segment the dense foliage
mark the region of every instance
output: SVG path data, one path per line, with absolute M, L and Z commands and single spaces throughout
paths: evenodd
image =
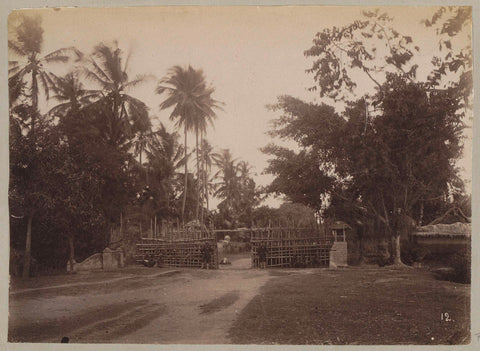
M 408 47 L 413 44 L 413 39 L 402 35 L 388 25 L 392 18 L 375 11 L 363 13 L 365 18 L 345 27 L 328 29 L 316 35 L 313 47 L 305 52 L 307 57 L 316 57 L 311 70 L 321 96 L 344 101 L 344 111 L 340 114 L 331 106 L 304 102 L 289 96 L 281 96 L 271 109 L 281 111 L 282 115 L 273 122 L 272 136 L 295 141 L 299 147 L 295 150 L 273 144 L 266 146 L 263 151 L 272 156 L 266 171 L 276 176 L 268 191 L 284 194 L 290 199 L 307 205 L 322 213 L 324 218 L 331 217 L 346 221 L 360 233 L 367 226 L 375 226 L 376 230 L 392 240 L 394 262 L 400 264 L 399 236 L 407 233 L 412 224 L 431 221 L 455 202 L 465 197 L 464 186 L 455 163 L 462 155 L 465 112 L 470 95 L 471 63 L 467 55 L 468 47 L 456 54 L 452 53 L 452 45 L 447 45 L 449 52 L 443 59 L 436 55 L 433 60 L 432 73 L 425 82 L 417 81 L 414 54 Z M 441 33 L 454 36 L 465 27 L 469 17 L 463 8 L 456 8 L 446 20 Z M 369 93 L 364 84 L 361 98 L 351 98 L 361 91 L 353 78 L 359 69 L 375 84 L 374 93 Z M 425 23 L 430 26 L 448 11 L 435 13 L 435 19 Z M 387 42 L 387 49 L 379 53 L 382 40 Z
M 255 203 L 256 187 L 249 175 L 249 164 L 236 165 L 234 174 L 227 173 L 220 167 L 217 177 L 211 177 L 214 151 L 204 137 L 207 123 L 212 123 L 215 116 L 213 110 L 221 105 L 212 96 L 214 89 L 207 85 L 203 72 L 192 68 L 173 67 L 159 83 L 156 93 L 168 93 L 160 109 L 174 108 L 170 118 L 177 120 L 177 127 L 184 127 L 185 142 L 182 146 L 177 132 L 169 132 L 162 123 L 152 124 L 153 117 L 145 103 L 130 94 L 136 87 L 153 76 L 140 74 L 130 79 L 129 58 L 115 43 L 110 44 L 98 43 L 88 56 L 71 47 L 42 56 L 43 31 L 40 17 L 17 16 L 11 19 L 12 34 L 9 43 L 12 59 L 9 64 L 10 150 L 10 176 L 9 195 L 12 259 L 12 272 L 20 273 L 19 265 L 23 265 L 23 276 L 28 278 L 33 262 L 38 263 L 43 270 L 65 269 L 67 259 L 72 264 L 102 250 L 107 246 L 125 239 L 124 227 L 133 225 L 140 228 L 139 235 L 151 228 L 153 221 L 169 220 L 175 223 L 180 218 L 185 221 L 209 219 L 208 196 L 216 193 L 229 205 L 240 211 L 240 218 L 245 222 Z M 187 134 L 190 130 L 196 134 L 196 173 L 189 172 L 187 167 L 188 159 L 192 152 L 187 145 Z M 241 197 L 214 184 L 215 178 L 230 184 L 230 176 L 238 186 L 239 191 L 249 196 Z M 44 111 L 47 102 L 53 107 L 48 111 Z

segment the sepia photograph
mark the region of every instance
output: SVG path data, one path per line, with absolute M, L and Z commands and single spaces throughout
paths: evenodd
M 474 36 L 478 7 L 418 1 L 418 5 L 192 6 L 79 5 L 14 7 L 4 15 L 7 36 L 2 38 L 9 67 L 1 89 L 8 93 L 4 104 L 5 174 L 5 252 L 6 271 L 5 332 L 8 345 L 70 344 L 234 345 L 255 349 L 259 345 L 433 345 L 462 350 L 479 344 L 480 330 L 473 328 L 472 247 L 472 199 L 474 103 Z

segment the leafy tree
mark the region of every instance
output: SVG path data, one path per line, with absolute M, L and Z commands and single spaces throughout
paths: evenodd
M 468 82 L 470 56 L 467 49 L 456 55 L 448 51 L 443 59 L 434 58 L 432 74 L 425 83 L 416 82 L 416 66 L 412 59 L 419 48 L 413 46 L 413 38 L 401 35 L 391 25 L 391 18 L 385 13 L 372 11 L 363 13 L 363 18 L 343 27 L 327 29 L 316 35 L 313 46 L 304 54 L 315 59 L 309 72 L 313 74 L 320 95 L 343 101 L 347 106 L 342 116 L 326 105 L 308 104 L 290 97 L 280 97 L 278 104 L 272 107 L 285 113 L 275 121 L 271 135 L 296 141 L 301 149 L 297 152 L 273 145 L 267 146 L 263 151 L 274 156 L 266 171 L 277 176 L 268 190 L 286 194 L 290 198 L 318 209 L 324 207 L 324 213 L 350 215 L 355 223 L 369 223 L 392 238 L 393 257 L 396 264 L 400 264 L 399 233 L 408 229 L 411 215 L 421 221 L 425 209 L 434 210 L 433 204 L 438 200 L 445 202 L 464 191 L 454 162 L 461 156 L 463 123 L 462 102 L 471 92 Z M 437 12 L 426 26 L 439 25 L 444 35 L 454 35 L 469 26 L 469 9 L 455 8 Z M 376 94 L 347 101 L 356 91 L 358 72 L 362 72 L 376 85 Z M 448 11 L 451 15 L 440 25 L 440 20 Z M 448 50 L 453 47 L 442 39 Z M 445 87 L 438 90 L 441 79 Z M 303 180 L 297 183 L 298 176 Z
M 17 157 L 10 166 L 14 168 L 22 164 L 24 180 L 28 179 L 32 184 L 25 184 L 24 191 L 17 189 L 12 191 L 18 194 L 21 192 L 23 196 L 22 202 L 25 209 L 25 215 L 27 219 L 27 232 L 25 244 L 23 277 L 27 278 L 30 274 L 31 248 L 31 231 L 34 214 L 40 208 L 42 193 L 38 191 L 39 184 L 33 184 L 42 181 L 33 176 L 42 167 L 36 163 L 40 162 L 36 157 L 41 155 L 38 151 L 40 147 L 36 131 L 37 127 L 42 129 L 38 104 L 41 86 L 48 100 L 50 90 L 54 83 L 55 75 L 47 69 L 49 64 L 68 62 L 74 53 L 79 58 L 80 54 L 75 48 L 60 49 L 41 57 L 43 38 L 43 30 L 41 26 L 41 16 L 36 16 L 29 17 L 21 15 L 17 24 L 9 23 L 13 29 L 12 38 L 8 42 L 9 50 L 20 59 L 9 61 L 9 73 L 10 105 L 12 109 L 17 109 L 14 105 L 14 101 L 18 99 L 23 88 L 23 99 L 21 105 L 22 112 L 10 116 L 16 119 L 16 123 L 29 133 L 26 138 L 12 138 L 16 143 L 28 143 L 27 149 L 20 150 L 19 146 L 10 145 L 12 151 Z M 14 187 L 17 179 L 13 179 L 12 186 Z M 14 171 L 11 177 L 15 177 Z M 27 172 L 31 175 L 26 176 Z
M 473 66 L 471 38 L 472 22 L 472 7 L 442 7 L 429 18 L 423 21 L 426 27 L 434 28 L 439 38 L 439 54 L 433 57 L 432 61 L 434 68 L 428 78 L 428 82 L 434 87 L 445 88 L 456 88 L 460 96 L 469 104 L 473 89 L 473 77 L 472 70 Z M 460 36 L 464 36 L 467 40 L 455 40 Z
M 307 72 L 314 74 L 315 86 L 309 90 L 319 90 L 321 97 L 325 96 L 338 100 L 344 100 L 351 97 L 357 85 L 356 81 L 361 73 L 366 75 L 379 89 L 384 81 L 386 72 L 392 72 L 400 74 L 410 80 L 415 77 L 418 66 L 411 63 L 411 59 L 419 48 L 413 45 L 412 37 L 402 35 L 391 26 L 393 19 L 388 14 L 378 10 L 372 11 L 364 11 L 362 18 L 342 27 L 327 28 L 317 34 L 313 40 L 313 46 L 304 52 L 305 56 L 315 58 L 312 66 Z
M 406 216 L 418 217 L 418 210 L 421 203 L 431 198 L 440 196 L 444 198 L 463 191 L 454 162 L 461 155 L 462 115 L 459 111 L 459 100 L 454 91 L 439 91 L 435 94 L 428 94 L 423 84 L 409 82 L 397 75 L 391 75 L 374 99 L 378 107 L 378 115 L 365 121 L 363 99 L 349 105 L 342 118 L 331 110 L 327 113 L 317 113 L 315 119 L 308 114 L 314 106 L 291 99 L 281 99 L 278 107 L 285 108 L 286 115 L 275 121 L 276 129 L 273 134 L 296 140 L 304 148 L 298 153 L 272 145 L 263 150 L 276 157 L 270 161 L 267 171 L 277 176 L 268 190 L 286 194 L 291 199 L 318 209 L 322 207 L 322 199 L 329 199 L 330 205 L 345 202 L 349 202 L 350 214 L 354 212 L 351 207 L 355 207 L 356 217 L 373 218 L 381 222 L 386 234 L 394 239 L 394 257 L 399 264 L 399 236 L 407 221 Z
M 52 179 L 58 171 L 62 181 L 68 181 L 60 184 L 68 184 L 67 188 L 58 186 L 52 195 L 56 200 L 55 216 L 50 219 L 60 231 L 67 234 L 69 250 L 69 257 L 70 271 L 74 270 L 75 244 L 82 232 L 95 232 L 94 227 L 103 221 L 103 217 L 99 209 L 95 204 L 100 201 L 98 189 L 100 188 L 101 180 L 96 172 L 88 168 L 88 155 L 78 152 L 77 147 L 83 142 L 78 137 L 81 130 L 85 128 L 81 116 L 82 109 L 90 105 L 94 99 L 99 99 L 98 91 L 85 89 L 74 73 L 70 72 L 64 77 L 54 77 L 55 84 L 52 88 L 56 94 L 51 98 L 60 102 L 48 112 L 49 115 L 60 118 L 59 122 L 55 129 L 59 143 L 59 153 L 63 155 L 61 163 L 52 172 Z M 84 247 L 88 247 L 88 243 L 82 243 Z
M 256 207 L 252 212 L 253 223 L 258 227 L 276 226 L 277 225 L 283 226 L 298 227 L 302 228 L 316 226 L 315 211 L 311 208 L 299 203 L 285 202 L 278 208 L 272 208 L 265 206 Z
M 174 108 L 170 115 L 170 120 L 177 120 L 176 124 L 179 128 L 184 126 L 185 148 L 185 181 L 184 186 L 187 187 L 188 164 L 187 149 L 187 134 L 189 130 L 194 130 L 196 135 L 196 149 L 198 154 L 198 133 L 206 130 L 207 123 L 211 123 L 215 115 L 214 109 L 219 106 L 217 101 L 212 98 L 213 88 L 207 86 L 202 70 L 196 70 L 189 66 L 186 69 L 179 66 L 174 66 L 169 71 L 166 77 L 161 80 L 156 90 L 158 94 L 166 93 L 167 97 L 160 105 L 160 109 Z M 185 221 L 185 207 L 187 190 L 185 190 L 182 205 L 182 221 Z M 196 217 L 198 220 L 198 211 L 199 189 L 197 189 L 197 198 Z M 197 174 L 199 174 L 199 159 L 197 153 Z M 201 182 L 197 182 L 198 186 Z

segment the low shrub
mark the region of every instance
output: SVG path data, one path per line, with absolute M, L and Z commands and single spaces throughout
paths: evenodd
M 454 282 L 458 283 L 469 284 L 471 283 L 471 250 L 469 249 L 457 252 L 444 257 L 442 267 L 434 269 L 433 272 L 436 278 L 440 280 L 445 280 Z
M 469 284 L 471 283 L 471 250 L 464 250 L 454 254 L 450 256 L 447 265 L 453 269 L 453 276 L 449 280 L 460 283 Z
M 402 262 L 408 265 L 412 265 L 416 262 L 422 262 L 430 253 L 428 249 L 426 248 L 411 242 L 407 242 L 402 245 L 401 250 L 401 256 Z

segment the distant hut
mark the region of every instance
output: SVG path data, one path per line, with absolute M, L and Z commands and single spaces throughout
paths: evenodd
M 330 225 L 331 234 L 333 238 L 333 244 L 330 251 L 330 267 L 347 266 L 348 264 L 348 247 L 347 236 L 348 232 L 352 229 L 348 224 L 342 221 L 337 221 Z
M 412 241 L 417 244 L 426 247 L 432 252 L 455 252 L 471 245 L 471 227 L 470 218 L 466 216 L 457 208 L 451 208 L 443 215 L 427 225 L 418 227 L 412 232 Z
M 342 221 L 336 221 L 330 227 L 333 238 L 333 241 L 338 242 L 343 242 L 347 241 L 347 232 L 352 229 L 348 224 Z

